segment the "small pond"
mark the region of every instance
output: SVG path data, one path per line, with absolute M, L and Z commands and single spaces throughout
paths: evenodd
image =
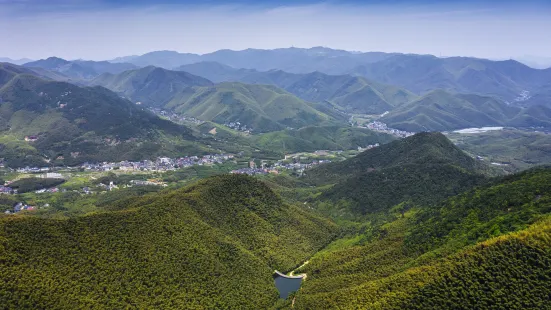
M 276 288 L 277 288 L 280 294 L 280 298 L 285 299 L 292 293 L 297 291 L 301 286 L 301 285 L 303 278 L 301 277 L 284 277 L 277 274 L 275 276 L 274 274 Z

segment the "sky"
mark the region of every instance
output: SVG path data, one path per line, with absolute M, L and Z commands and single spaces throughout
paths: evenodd
M 367 52 L 372 51 L 430 54 L 438 56 L 471 56 L 494 59 L 506 59 L 526 56 L 551 57 L 551 1 L 474 0 L 460 1 L 412 0 L 348 0 L 344 1 L 286 0 L 257 1 L 247 0 L 204 0 L 200 1 L 150 0 L 0 0 L 0 57 L 37 59 L 55 56 L 67 59 L 105 60 L 121 56 L 138 55 L 157 50 L 170 50 L 202 54 L 221 49 L 241 50 L 248 48 L 271 49 L 275 48 L 323 46 L 338 49 Z

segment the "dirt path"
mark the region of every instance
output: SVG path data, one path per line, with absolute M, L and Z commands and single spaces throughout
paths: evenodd
M 303 276 L 303 279 L 306 279 L 307 275 L 305 273 L 297 275 L 294 274 L 295 271 L 303 267 L 309 263 L 309 260 L 306 261 L 300 266 L 295 269 L 289 273 L 289 276 Z

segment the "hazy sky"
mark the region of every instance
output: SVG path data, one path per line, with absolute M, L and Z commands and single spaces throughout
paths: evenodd
M 206 53 L 221 49 L 231 49 L 323 46 L 345 50 L 423 53 L 448 56 L 454 55 L 473 56 L 498 59 L 516 57 L 524 55 L 551 56 L 551 1 L 431 1 L 427 0 L 353 1 L 293 1 L 289 0 L 271 1 L 223 0 L 207 1 L 95 0 L 0 0 L 0 57 L 39 59 L 55 55 L 67 59 L 80 58 L 98 60 L 159 50 L 174 50 L 182 52 Z

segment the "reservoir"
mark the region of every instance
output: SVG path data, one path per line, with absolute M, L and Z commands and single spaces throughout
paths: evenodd
M 280 294 L 280 298 L 285 299 L 292 293 L 297 291 L 301 286 L 302 281 L 304 276 L 288 276 L 281 273 L 275 270 L 275 276 L 274 274 L 276 288 L 277 288 Z

